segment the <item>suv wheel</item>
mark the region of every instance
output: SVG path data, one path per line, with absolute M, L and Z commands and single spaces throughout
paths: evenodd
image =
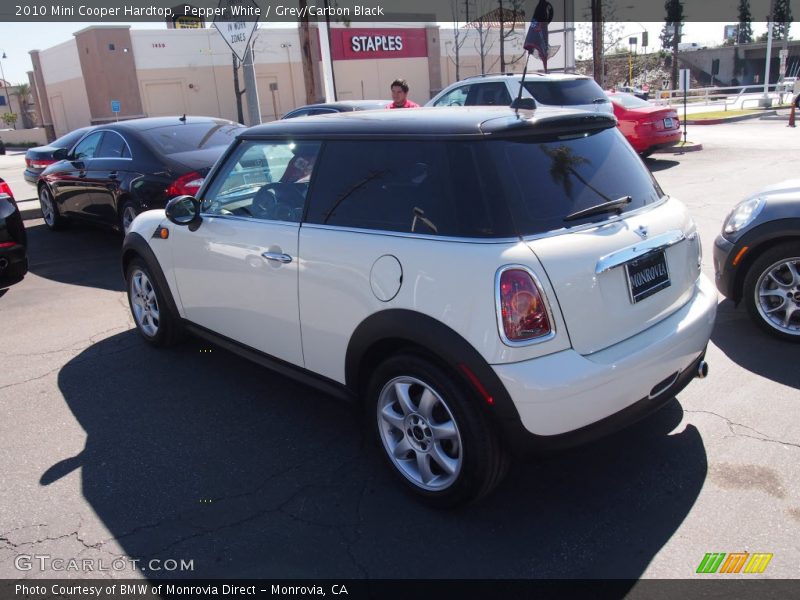
M 161 347 L 172 345 L 178 340 L 180 329 L 177 317 L 171 313 L 170 309 L 165 300 L 165 291 L 161 290 L 146 263 L 140 258 L 136 258 L 131 261 L 127 271 L 127 289 L 129 303 L 137 329 L 144 339 L 152 345 Z
M 385 456 L 395 472 L 412 492 L 428 504 L 439 507 L 451 507 L 477 500 L 487 494 L 501 481 L 507 466 L 506 456 L 496 436 L 476 407 L 474 401 L 448 373 L 415 355 L 403 354 L 388 359 L 376 369 L 369 388 L 369 396 L 375 408 L 375 429 Z
M 769 250 L 759 257 L 748 270 L 744 283 L 744 296 L 747 309 L 751 317 L 767 331 L 778 337 L 800 343 L 800 242 L 790 242 L 781 244 Z

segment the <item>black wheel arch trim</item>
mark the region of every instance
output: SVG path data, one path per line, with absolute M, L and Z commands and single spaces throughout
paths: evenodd
M 357 392 L 370 374 L 360 372 L 370 365 L 370 351 L 383 342 L 391 340 L 421 348 L 449 367 L 453 374 L 472 390 L 476 391 L 475 398 L 480 397 L 480 392 L 463 372 L 461 365 L 467 366 L 492 398 L 493 404 L 481 400 L 481 407 L 494 419 L 520 421 L 519 413 L 498 376 L 487 362 L 465 338 L 443 323 L 427 315 L 407 309 L 388 309 L 369 316 L 356 327 L 349 341 L 345 359 L 345 375 L 347 387 Z
M 138 256 L 143 259 L 150 270 L 152 275 L 163 294 L 168 308 L 177 320 L 181 317 L 178 310 L 165 276 L 155 255 L 146 240 L 139 233 L 131 232 L 126 235 L 123 243 L 121 255 L 121 263 L 123 279 L 125 279 L 127 289 L 127 269 L 128 265 L 133 258 Z
M 737 304 L 741 301 L 743 294 L 743 287 L 747 272 L 751 266 L 763 252 L 775 244 L 787 241 L 800 241 L 800 218 L 785 218 L 766 222 L 746 232 L 733 243 L 733 247 L 727 258 L 726 268 L 730 270 L 734 277 L 731 287 L 732 299 Z M 749 251 L 745 254 L 744 259 L 738 266 L 733 266 L 732 261 L 744 246 L 749 246 Z

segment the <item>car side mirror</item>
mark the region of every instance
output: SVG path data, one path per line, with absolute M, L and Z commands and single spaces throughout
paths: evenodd
M 165 214 L 169 221 L 180 226 L 188 226 L 191 231 L 195 231 L 203 221 L 200 215 L 200 202 L 194 197 L 190 195 L 183 195 L 172 198 L 167 204 L 165 208 Z

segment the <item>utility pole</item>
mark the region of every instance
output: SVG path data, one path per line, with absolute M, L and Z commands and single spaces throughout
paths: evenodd
M 248 126 L 253 126 L 261 123 L 260 107 L 259 102 L 256 78 L 253 60 L 252 43 L 248 43 L 244 58 L 243 65 L 245 84 L 245 93 L 247 104 L 248 122 Z
M 307 0 L 299 0 L 299 6 L 301 13 L 300 29 L 299 29 L 304 80 L 306 95 L 306 104 L 312 104 L 318 101 L 315 84 L 309 27 L 309 20 L 307 14 Z
M 768 92 L 770 73 L 771 53 L 772 47 L 775 4 L 776 0 L 771 0 L 770 8 L 770 12 L 767 18 L 768 35 L 765 66 L 764 87 L 764 93 L 758 105 L 764 108 L 770 108 L 772 104 Z
M 603 55 L 603 29 L 602 0 L 591 0 L 592 36 L 593 58 L 593 76 L 598 85 L 604 88 Z

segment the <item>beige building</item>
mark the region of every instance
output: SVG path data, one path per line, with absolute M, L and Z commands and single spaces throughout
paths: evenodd
M 89 27 L 76 32 L 73 39 L 48 49 L 30 51 L 33 69 L 30 75 L 37 114 L 51 136 L 59 136 L 77 127 L 139 117 L 188 114 L 237 119 L 232 52 L 214 28 L 143 30 L 111 25 Z M 411 89 L 409 97 L 421 104 L 455 80 L 482 72 L 499 72 L 499 41 L 496 29 L 485 30 L 482 36 L 471 28 L 460 28 L 457 41 L 453 28 L 427 23 L 389 23 L 364 27 L 333 27 L 330 31 L 330 46 L 337 99 L 390 99 L 389 83 L 398 76 L 407 79 Z M 311 54 L 310 90 L 307 86 L 301 53 L 301 38 L 299 28 L 264 27 L 257 29 L 252 40 L 261 122 L 277 119 L 287 112 L 310 101 L 324 101 L 318 29 L 310 27 Z M 550 70 L 573 70 L 574 62 L 563 33 L 551 36 L 551 41 L 565 49 L 549 61 Z M 527 23 L 504 43 L 507 62 L 523 55 L 522 44 Z M 521 59 L 506 70 L 522 71 Z M 529 69 L 541 68 L 541 63 L 531 58 Z M 244 88 L 244 75 L 239 69 L 240 88 Z M 458 70 L 454 51 L 458 45 Z

